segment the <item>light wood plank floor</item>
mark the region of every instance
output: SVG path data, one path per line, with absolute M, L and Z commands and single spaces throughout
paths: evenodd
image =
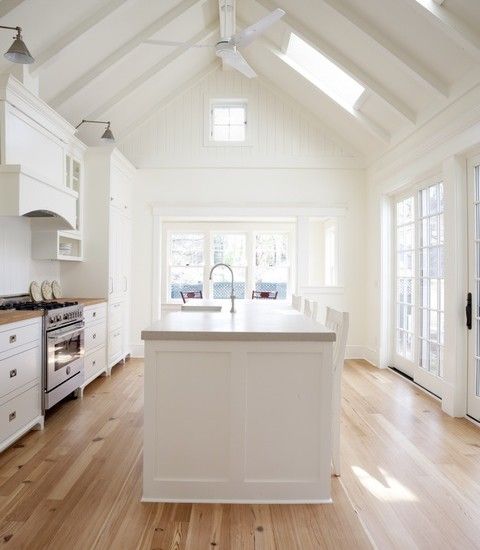
M 360 549 L 372 547 L 367 531 L 378 549 L 401 548 L 467 549 L 480 547 L 480 429 L 465 420 L 452 419 L 442 414 L 438 403 L 390 371 L 379 371 L 362 362 L 348 361 L 345 368 L 342 428 L 343 444 L 343 472 L 341 480 L 333 479 L 333 505 L 266 506 L 230 505 L 140 504 L 141 479 L 143 362 L 133 359 L 124 366 L 116 367 L 111 378 L 101 378 L 87 388 L 84 399 L 65 403 L 49 417 L 44 432 L 32 432 L 0 456 L 0 547 L 19 549 L 179 549 L 259 550 Z

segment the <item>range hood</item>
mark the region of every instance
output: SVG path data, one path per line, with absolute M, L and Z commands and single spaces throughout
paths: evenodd
M 35 218 L 46 228 L 61 230 L 75 229 L 76 225 L 77 195 L 69 189 L 55 186 L 40 180 L 29 174 L 25 173 L 19 165 L 2 165 L 0 169 L 1 190 L 0 203 L 0 216 L 23 216 Z

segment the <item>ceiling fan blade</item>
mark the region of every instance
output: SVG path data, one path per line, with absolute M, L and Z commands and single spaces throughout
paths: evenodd
M 249 78 L 253 78 L 257 76 L 256 72 L 252 69 L 243 56 L 237 51 L 221 56 L 225 64 L 230 66 L 240 72 L 245 76 Z
M 238 47 L 245 47 L 252 43 L 256 38 L 265 32 L 271 26 L 282 17 L 285 15 L 285 10 L 278 8 L 273 11 L 252 25 L 235 34 L 230 40 L 230 43 Z
M 146 44 L 166 46 L 187 46 L 191 48 L 215 48 L 215 45 L 207 44 L 190 44 L 187 42 L 182 42 L 163 40 L 145 40 L 144 43 Z

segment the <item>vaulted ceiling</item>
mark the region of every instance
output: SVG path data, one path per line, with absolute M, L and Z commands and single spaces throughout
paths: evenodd
M 480 82 L 480 0 L 237 0 L 237 27 L 247 26 L 279 6 L 287 13 L 263 38 L 256 41 L 242 52 L 256 72 L 295 99 L 323 124 L 332 129 L 368 159 L 373 159 L 400 142 Z M 120 141 L 150 116 L 220 63 L 212 49 L 153 45 L 147 40 L 171 40 L 192 43 L 215 43 L 219 37 L 219 0 L 0 0 L 0 24 L 23 26 L 25 40 L 37 61 L 30 69 L 40 79 L 40 96 L 75 125 L 83 118 L 109 119 Z M 303 38 L 361 83 L 367 91 L 357 108 L 348 112 L 303 77 L 284 60 L 284 47 L 290 30 Z M 80 137 L 89 143 L 96 138 L 96 129 L 81 129 Z M 4 31 L 0 36 L 1 47 L 6 51 L 12 38 Z M 8 72 L 10 64 L 1 57 L 0 72 Z

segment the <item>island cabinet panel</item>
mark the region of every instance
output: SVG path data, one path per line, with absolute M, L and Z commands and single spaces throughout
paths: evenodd
M 229 434 L 230 354 L 220 352 L 199 354 L 178 351 L 161 353 L 158 359 L 164 365 L 159 371 L 155 381 L 157 398 L 163 410 L 175 411 L 175 422 L 167 415 L 160 415 L 157 420 L 155 438 L 158 451 L 155 475 L 156 479 L 206 482 L 215 480 L 223 482 L 227 481 L 229 474 Z M 169 444 L 163 445 L 166 440 Z
M 293 482 L 319 482 L 326 465 L 324 459 L 324 450 L 329 446 L 330 432 L 326 423 L 329 417 L 330 399 L 319 399 L 324 384 L 328 383 L 328 369 L 318 367 L 322 362 L 317 353 L 247 353 L 246 367 L 245 438 L 245 477 L 250 482 L 273 482 L 279 480 L 289 480 Z
M 330 502 L 331 446 L 332 341 L 264 341 L 260 333 L 254 340 L 238 341 L 208 341 L 195 334 L 198 340 L 146 339 L 145 384 L 145 407 L 143 500 L 148 501 L 203 502 Z

